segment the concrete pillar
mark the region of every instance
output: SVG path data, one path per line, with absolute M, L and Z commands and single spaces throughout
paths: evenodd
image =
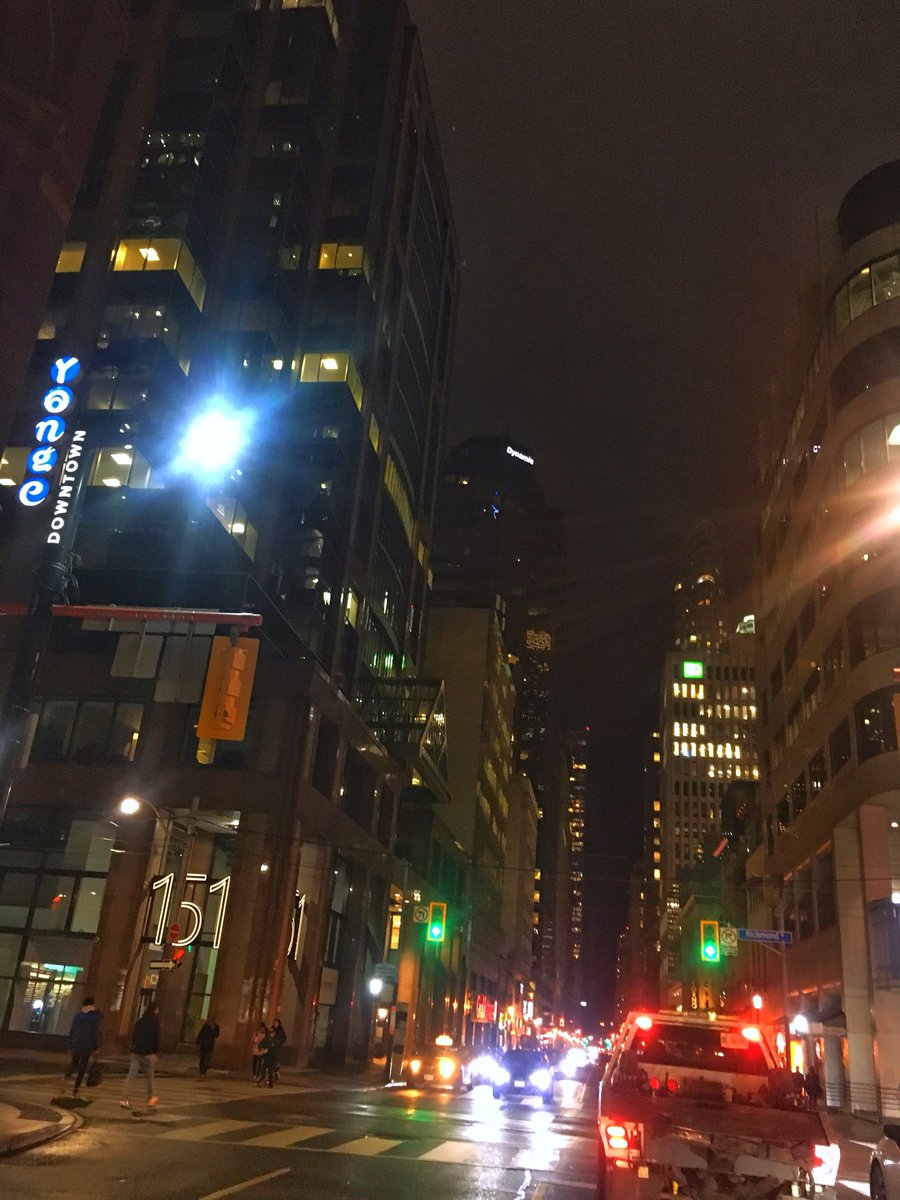
M 107 1049 L 120 1048 L 130 1037 L 133 1009 L 132 1000 L 140 986 L 141 937 L 147 901 L 147 881 L 151 852 L 155 853 L 153 841 L 154 827 L 145 821 L 132 825 L 122 824 L 115 849 L 123 852 L 112 854 L 101 911 L 97 937 L 85 983 L 85 995 L 93 995 L 98 1009 L 105 1014 L 104 1039 Z
M 833 830 L 836 890 L 842 954 L 843 1004 L 847 1020 L 850 1105 L 853 1111 L 877 1112 L 878 1094 L 872 1023 L 870 969 L 865 901 L 862 836 L 859 809 Z
M 290 862 L 296 854 L 296 839 L 278 837 L 274 818 L 262 813 L 250 813 L 241 817 L 227 909 L 213 987 L 210 1009 L 216 1016 L 221 1031 L 216 1061 L 234 1068 L 249 1067 L 251 1035 L 259 1021 L 271 1022 L 277 1014 L 295 892 L 296 866 L 290 876 Z M 290 886 L 284 886 L 284 878 L 291 876 Z
M 886 987 L 873 987 L 872 1016 L 875 1066 L 880 1092 L 880 1110 L 884 1116 L 900 1117 L 900 1008 L 900 994 Z M 892 840 L 889 811 L 881 806 L 864 805 L 859 809 L 862 837 L 865 901 L 890 902 L 895 877 L 892 860 Z

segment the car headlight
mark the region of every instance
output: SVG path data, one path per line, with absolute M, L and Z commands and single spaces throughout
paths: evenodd
M 410 1060 L 409 1065 L 409 1069 L 411 1073 L 416 1074 L 420 1072 L 422 1067 L 422 1063 L 421 1059 L 415 1058 Z
M 493 1059 L 488 1055 L 483 1055 L 475 1059 L 472 1065 L 472 1073 L 478 1076 L 492 1079 L 496 1065 Z
M 437 1062 L 437 1070 L 442 1079 L 449 1080 L 456 1073 L 457 1065 L 453 1059 L 447 1058 L 440 1058 Z
M 568 1079 L 573 1079 L 578 1069 L 578 1065 L 568 1056 L 562 1060 L 561 1067 L 562 1072 Z
M 510 1072 L 501 1067 L 496 1067 L 493 1073 L 493 1083 L 496 1085 L 501 1086 L 510 1082 L 511 1078 Z
M 536 1089 L 544 1091 L 550 1088 L 552 1084 L 552 1074 L 547 1068 L 540 1068 L 532 1073 L 530 1077 L 530 1082 Z

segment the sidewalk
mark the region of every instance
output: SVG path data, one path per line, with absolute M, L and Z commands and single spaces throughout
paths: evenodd
M 5 1155 L 32 1147 L 65 1135 L 81 1125 L 81 1116 L 54 1106 L 25 1102 L 8 1093 L 5 1088 L 0 1087 L 0 1155 Z

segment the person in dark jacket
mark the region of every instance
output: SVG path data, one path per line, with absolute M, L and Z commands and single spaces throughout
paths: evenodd
M 81 1010 L 73 1019 L 69 1036 L 69 1048 L 71 1055 L 71 1065 L 66 1074 L 75 1076 L 73 1096 L 77 1096 L 91 1059 L 100 1047 L 103 1016 L 95 1007 L 93 997 L 86 997 Z
M 220 1033 L 219 1027 L 214 1017 L 209 1016 L 201 1028 L 195 1041 L 198 1047 L 199 1065 L 199 1077 L 204 1080 L 209 1068 L 216 1041 Z
M 804 1084 L 808 1099 L 810 1108 L 815 1110 L 818 1106 L 818 1102 L 822 1094 L 822 1087 L 815 1065 L 811 1065 L 804 1077 Z
M 159 1048 L 159 1005 L 152 1002 L 135 1024 L 132 1035 L 130 1050 L 130 1066 L 124 1082 L 120 1105 L 124 1108 L 130 1108 L 128 1095 L 131 1082 L 143 1069 L 146 1075 L 147 1107 L 155 1107 L 158 1103 L 158 1098 L 154 1092 L 154 1074 Z
M 262 1075 L 267 1079 L 268 1085 L 271 1089 L 278 1076 L 278 1069 L 281 1052 L 287 1040 L 286 1033 L 280 1020 L 276 1018 L 272 1024 L 268 1040 L 268 1047 L 263 1065 Z

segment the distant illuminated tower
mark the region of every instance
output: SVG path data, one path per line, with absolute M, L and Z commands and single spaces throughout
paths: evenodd
M 717 528 L 711 521 L 705 520 L 694 527 L 686 538 L 683 551 L 683 563 L 675 587 L 674 644 L 676 648 L 714 650 L 721 647 L 725 638 L 725 628 L 723 618 L 724 593 L 721 568 L 721 550 Z

